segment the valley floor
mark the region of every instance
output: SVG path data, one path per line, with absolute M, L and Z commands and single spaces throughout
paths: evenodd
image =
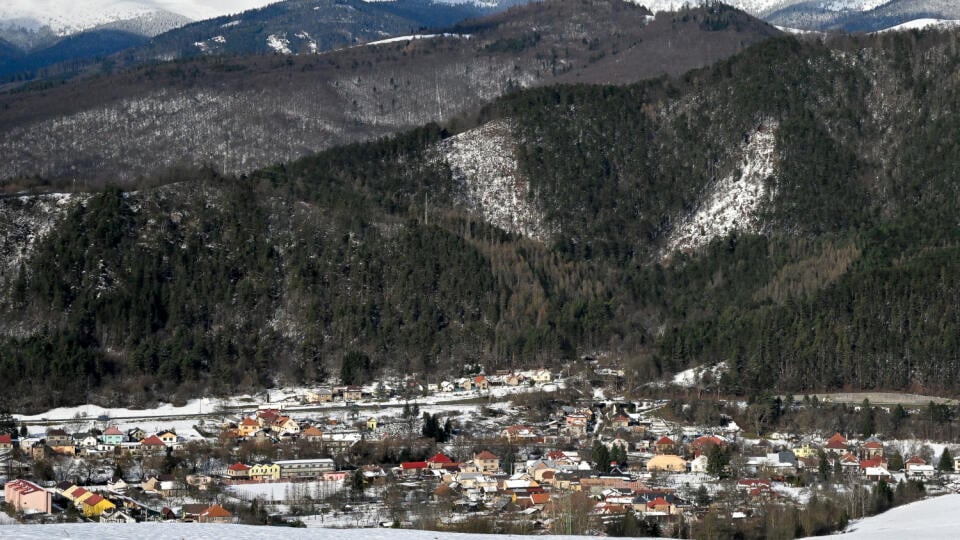
M 0 537 L 9 540 L 31 540 L 68 538 L 78 540 L 94 539 L 103 540 L 161 536 L 201 540 L 222 538 L 228 535 L 235 540 L 259 539 L 270 540 L 298 540 L 302 538 L 319 538 L 321 532 L 317 529 L 298 529 L 274 527 L 178 523 L 141 523 L 132 525 L 112 524 L 16 525 L 0 526 Z M 885 513 L 853 523 L 843 535 L 842 539 L 855 540 L 867 539 L 874 540 L 912 538 L 935 539 L 956 538 L 960 522 L 960 515 L 955 511 L 960 505 L 960 494 L 952 494 L 921 501 L 893 509 Z M 498 540 L 502 535 L 478 535 L 429 531 L 385 529 L 322 529 L 322 537 L 329 540 Z M 542 536 L 546 540 L 559 540 L 585 538 L 572 536 Z

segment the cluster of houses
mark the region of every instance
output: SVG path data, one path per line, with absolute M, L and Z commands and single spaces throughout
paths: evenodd
M 44 437 L 25 438 L 19 441 L 21 450 L 28 451 L 34 461 L 39 461 L 55 456 L 92 456 L 126 454 L 148 454 L 164 452 L 169 448 L 176 450 L 182 448 L 184 441 L 172 429 L 149 434 L 137 427 L 124 432 L 115 426 L 111 426 L 101 432 L 86 432 L 70 434 L 61 428 L 51 429 L 47 431 Z
M 484 392 L 493 387 L 502 386 L 515 387 L 523 385 L 542 385 L 552 383 L 555 377 L 550 370 L 543 368 L 521 371 L 501 370 L 489 375 L 482 374 L 441 381 L 437 383 L 426 383 L 413 379 L 403 381 L 402 386 L 410 393 L 418 395 L 438 393 L 451 393 L 477 391 Z M 377 397 L 375 389 L 368 389 L 355 385 L 348 386 L 322 387 L 308 392 L 305 399 L 309 403 L 325 403 L 339 401 L 349 403 Z M 384 386 L 384 390 L 396 391 L 396 389 Z

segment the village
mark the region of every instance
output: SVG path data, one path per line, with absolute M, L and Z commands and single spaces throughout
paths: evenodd
M 366 385 L 325 386 L 274 394 L 268 403 L 234 403 L 194 417 L 158 416 L 153 422 L 80 414 L 62 422 L 22 416 L 13 432 L 0 435 L 0 480 L 5 480 L 2 523 L 40 523 L 79 521 L 107 523 L 159 522 L 240 523 L 319 527 L 396 527 L 475 532 L 678 535 L 699 537 L 706 523 L 720 522 L 735 528 L 770 514 L 772 508 L 805 509 L 827 496 L 859 497 L 863 509 L 849 508 L 849 517 L 865 514 L 880 492 L 908 500 L 956 489 L 960 463 L 945 444 L 863 437 L 853 433 L 751 433 L 728 417 L 706 426 L 675 419 L 665 398 L 631 399 L 616 395 L 614 384 L 598 386 L 546 369 L 486 373 L 479 371 L 438 384 L 423 384 L 413 377 L 377 381 Z M 615 381 L 623 371 L 596 367 L 593 374 L 600 381 Z

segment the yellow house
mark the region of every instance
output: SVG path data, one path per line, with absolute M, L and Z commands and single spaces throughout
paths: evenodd
M 237 434 L 241 437 L 248 437 L 260 430 L 260 426 L 258 422 L 254 419 L 248 417 L 244 417 L 241 421 L 238 426 L 237 430 Z
M 253 480 L 259 481 L 280 480 L 280 466 L 277 464 L 255 464 L 249 470 L 249 478 Z
M 807 458 L 816 457 L 818 454 L 817 448 L 813 447 L 808 443 L 805 443 L 800 447 L 792 449 L 794 453 L 797 458 Z
M 658 471 L 681 472 L 686 472 L 686 461 L 678 455 L 666 454 L 661 454 L 654 457 L 647 462 L 647 471 Z
M 366 422 L 366 428 L 371 431 L 373 431 L 377 429 L 377 419 L 374 417 L 370 417 Z
M 163 431 L 165 432 L 158 433 L 157 436 L 161 440 L 168 446 L 172 446 L 178 442 L 178 437 L 175 432 L 169 431 Z
M 99 516 L 107 510 L 116 508 L 116 506 L 110 501 L 96 494 L 93 494 L 78 503 L 79 508 L 85 517 L 95 517 Z

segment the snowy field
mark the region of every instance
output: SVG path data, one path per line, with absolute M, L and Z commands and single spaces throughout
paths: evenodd
M 195 540 L 218 540 L 224 538 L 235 540 L 293 540 L 322 538 L 326 540 L 503 540 L 508 536 L 494 535 L 479 535 L 425 531 L 385 529 L 300 529 L 234 525 L 141 523 L 133 525 L 113 524 L 89 524 L 10 526 L 0 528 L 0 538 L 7 540 L 38 540 L 42 539 L 103 540 L 137 538 L 187 538 Z M 537 538 L 548 540 L 578 540 L 586 537 L 564 536 L 538 536 Z
M 0 538 L 7 540 L 38 540 L 43 539 L 104 540 L 142 537 L 185 538 L 204 540 L 212 540 L 229 537 L 233 540 L 296 540 L 308 538 L 322 538 L 332 540 L 503 540 L 508 536 L 492 535 L 478 535 L 424 531 L 384 529 L 299 529 L 229 525 L 173 523 L 143 523 L 134 525 L 112 524 L 28 525 L 0 525 Z M 914 503 L 893 509 L 883 514 L 852 523 L 845 533 L 823 538 L 841 538 L 845 540 L 876 540 L 914 538 L 929 540 L 957 538 L 960 519 L 957 510 L 960 506 L 960 494 L 951 494 Z M 537 537 L 548 540 L 577 540 L 585 537 L 559 536 Z
M 917 538 L 926 540 L 945 539 L 952 539 L 960 537 L 960 516 L 957 511 L 960 507 L 960 494 L 950 494 L 913 503 L 895 508 L 885 513 L 852 523 L 841 537 L 845 540 L 885 540 Z M 834 538 L 839 535 L 834 536 L 825 538 Z

